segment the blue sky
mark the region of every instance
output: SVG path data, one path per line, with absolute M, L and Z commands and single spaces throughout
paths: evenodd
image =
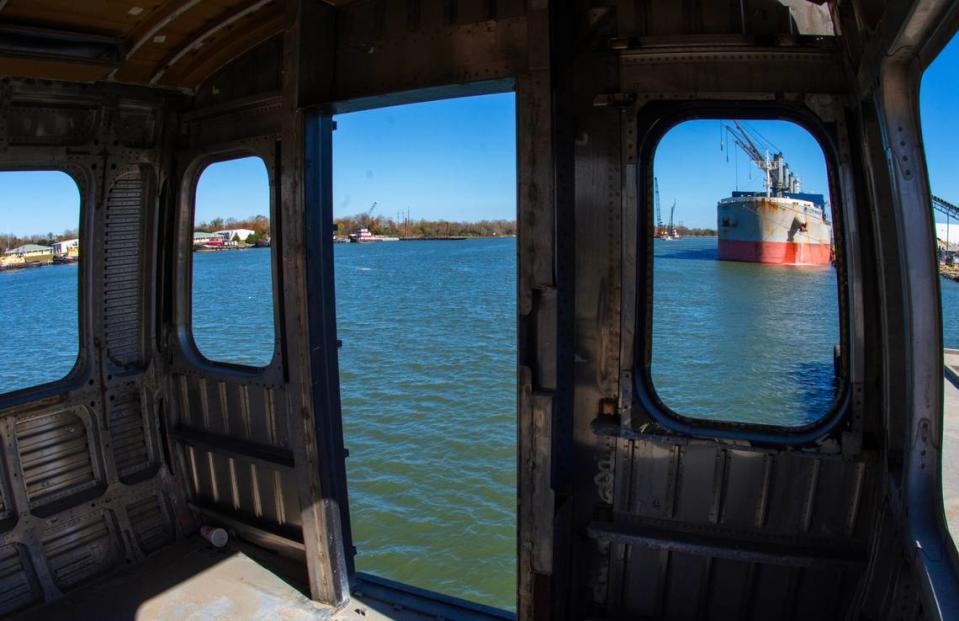
M 333 138 L 333 174 L 334 216 L 341 216 L 364 212 L 377 201 L 376 214 L 396 218 L 396 213 L 410 209 L 412 219 L 458 220 L 515 219 L 516 211 L 515 98 L 512 93 L 453 99 L 339 115 Z
M 432 102 L 339 115 L 334 136 L 334 215 L 341 216 L 364 212 L 376 201 L 376 214 L 394 218 L 408 208 L 413 218 L 468 220 L 515 217 L 516 176 L 514 95 L 510 93 Z M 715 226 L 715 203 L 738 185 L 740 189 L 762 189 L 762 175 L 736 147 L 720 152 L 720 122 L 695 120 L 676 127 L 663 138 L 653 166 L 659 181 L 664 218 L 675 199 L 677 221 L 689 226 Z M 959 124 L 954 120 L 959 110 L 959 37 L 954 38 L 923 76 L 920 106 L 932 192 L 959 203 Z M 70 178 L 58 172 L 0 172 L 0 232 L 23 235 L 57 233 L 77 226 L 79 195 Z M 265 168 L 256 158 L 247 158 L 209 167 L 200 178 L 197 219 L 248 217 L 268 212 L 268 191 Z M 802 177 L 804 191 L 826 193 L 825 167 L 819 146 L 804 130 L 786 122 L 751 121 L 747 124 L 782 149 L 793 170 Z
M 231 217 L 244 218 L 260 215 L 270 216 L 269 191 L 269 179 L 265 163 L 258 157 L 248 157 L 222 162 L 215 162 L 204 169 L 197 183 L 196 209 L 194 218 L 196 222 L 206 222 L 218 217 L 227 218 Z
M 0 233 L 20 235 L 43 235 L 49 233 L 60 234 L 67 230 L 79 228 L 79 191 L 73 179 L 63 172 L 55 171 L 35 171 L 33 172 L 0 172 Z
M 920 112 L 924 145 L 931 192 L 954 204 L 959 204 L 959 136 L 959 63 L 959 35 L 955 35 L 923 75 L 920 94 Z M 945 216 L 936 212 L 938 221 L 945 221 Z

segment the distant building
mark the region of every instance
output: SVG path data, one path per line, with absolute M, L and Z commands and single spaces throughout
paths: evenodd
M 68 240 L 63 240 L 56 242 L 52 245 L 53 254 L 56 256 L 61 256 L 71 254 L 71 249 L 73 254 L 78 253 L 79 245 L 79 239 L 70 239 Z
M 4 252 L 5 255 L 12 255 L 24 257 L 34 257 L 44 255 L 53 255 L 53 248 L 50 246 L 45 246 L 34 244 L 26 244 L 15 248 L 9 249 Z
M 235 239 L 239 241 L 247 241 L 245 240 L 256 232 L 248 229 L 231 229 L 225 230 L 216 231 L 212 234 L 226 241 L 234 241 Z
M 214 236 L 212 233 L 201 231 L 195 231 L 193 234 L 193 246 L 203 245 L 209 242 Z
M 936 236 L 944 245 L 948 245 L 949 249 L 959 249 L 959 224 L 936 223 Z
M 18 263 L 33 263 L 48 264 L 53 262 L 53 248 L 50 246 L 45 246 L 34 244 L 26 244 L 15 248 L 6 250 L 0 262 L 0 266 L 4 267 Z

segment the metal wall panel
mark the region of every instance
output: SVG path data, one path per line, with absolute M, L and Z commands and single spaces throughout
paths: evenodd
M 147 430 L 147 415 L 142 406 L 139 394 L 134 392 L 126 395 L 112 405 L 110 421 L 111 446 L 116 470 L 121 481 L 131 481 L 138 474 L 151 468 L 154 464 L 153 448 Z
M 76 410 L 64 410 L 18 420 L 16 424 L 16 439 L 21 471 L 28 501 L 34 511 L 46 504 L 82 493 L 100 484 L 100 478 L 93 459 L 89 429 Z
M 36 602 L 40 599 L 41 595 L 38 591 L 27 556 L 20 545 L 5 545 L 0 548 L 0 615 L 5 615 Z
M 55 583 L 62 590 L 68 590 L 95 576 L 108 570 L 122 557 L 122 547 L 117 540 L 114 528 L 107 513 L 97 513 L 66 524 L 59 525 L 43 534 L 41 543 Z
M 284 391 L 252 383 L 182 374 L 175 377 L 178 417 L 175 424 L 174 436 L 185 471 L 190 501 L 198 507 L 243 521 L 253 528 L 266 531 L 298 542 L 302 541 L 299 490 L 294 469 L 294 459 L 285 422 L 288 415 Z
M 126 510 L 136 538 L 137 543 L 144 554 L 148 554 L 172 542 L 174 538 L 174 531 L 170 520 L 164 507 L 162 496 L 149 495 L 127 506 Z
M 77 368 L 62 381 L 0 398 L 0 434 L 3 440 L 3 460 L 0 466 L 0 523 L 4 545 L 0 550 L 0 616 L 30 604 L 55 600 L 67 591 L 124 563 L 139 560 L 183 534 L 183 524 L 171 516 L 183 514 L 182 493 L 159 451 L 155 361 L 146 338 L 152 292 L 152 185 L 158 158 L 158 129 L 166 113 L 162 105 L 178 98 L 116 85 L 109 94 L 93 86 L 7 79 L 0 86 L 0 167 L 65 170 L 77 183 L 81 200 L 80 226 L 81 256 L 78 268 L 80 353 Z
M 715 524 L 730 528 L 747 529 L 773 534 L 847 538 L 862 533 L 866 524 L 860 518 L 875 507 L 875 488 L 868 482 L 874 475 L 874 464 L 866 459 L 851 459 L 836 455 L 785 453 L 773 450 L 728 448 L 706 442 L 659 439 L 631 441 L 626 475 L 630 477 L 628 496 L 615 502 L 616 509 L 636 518 L 664 519 L 692 524 Z
M 142 323 L 144 318 L 142 295 L 145 277 L 143 259 L 145 230 L 143 226 L 144 210 L 144 181 L 138 168 L 118 176 L 108 190 L 104 220 L 104 268 L 103 277 L 104 299 L 104 317 L 107 355 L 111 362 L 120 367 L 137 366 L 142 362 Z

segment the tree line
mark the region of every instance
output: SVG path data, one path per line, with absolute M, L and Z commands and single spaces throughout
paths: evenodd
M 682 225 L 674 226 L 674 227 L 680 236 L 691 237 L 699 237 L 716 236 L 718 232 L 714 229 L 704 228 L 690 228 Z
M 515 235 L 516 230 L 515 221 L 505 220 L 486 220 L 474 222 L 449 221 L 445 220 L 399 220 L 362 213 L 333 219 L 336 236 L 344 237 L 366 227 L 372 234 L 407 237 L 437 237 L 450 236 L 473 237 L 498 237 Z M 254 236 L 246 240 L 270 237 L 270 220 L 266 216 L 258 215 L 246 218 L 216 218 L 196 224 L 194 230 L 212 233 L 219 230 L 238 229 L 254 230 Z
M 439 220 L 395 220 L 391 218 L 362 213 L 333 219 L 337 237 L 344 237 L 362 228 L 368 229 L 372 234 L 405 237 L 422 238 L 454 236 L 459 237 L 498 237 L 516 235 L 516 222 L 511 220 L 486 220 L 471 222 Z
M 0 233 L 0 253 L 19 247 L 26 244 L 35 244 L 45 246 L 49 246 L 59 241 L 78 238 L 79 234 L 78 229 L 68 229 L 59 234 L 49 232 L 44 234 L 24 235 L 20 235 Z
M 373 234 L 406 237 L 442 237 L 446 236 L 469 237 L 497 237 L 512 236 L 516 234 L 516 222 L 512 220 L 485 220 L 474 222 L 435 220 L 400 220 L 363 213 L 334 219 L 334 226 L 337 236 L 344 237 L 362 228 L 368 228 Z M 215 218 L 197 224 L 193 230 L 208 232 L 229 229 L 247 229 L 255 232 L 246 242 L 252 243 L 258 239 L 269 238 L 271 234 L 269 218 L 262 214 L 245 218 Z M 26 244 L 51 245 L 55 242 L 79 237 L 78 229 L 69 229 L 60 234 L 49 233 L 23 236 L 8 234 L 0 234 L 0 252 Z M 716 230 L 705 228 L 691 228 L 680 225 L 675 227 L 680 236 L 716 236 Z

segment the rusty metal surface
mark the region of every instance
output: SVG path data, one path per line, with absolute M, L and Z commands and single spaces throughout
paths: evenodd
M 44 47 L 29 55 L 0 46 L 0 73 L 101 81 L 93 84 L 0 80 L 0 168 L 62 168 L 76 179 L 82 196 L 80 287 L 80 364 L 64 381 L 0 397 L 0 617 L 21 610 L 44 620 L 111 605 L 161 618 L 190 611 L 241 617 L 255 609 L 306 618 L 501 618 L 505 615 L 362 576 L 353 569 L 339 412 L 329 248 L 309 245 L 329 226 L 332 112 L 514 88 L 517 108 L 518 326 L 518 616 L 523 619 L 798 617 L 945 618 L 956 609 L 956 564 L 939 495 L 942 426 L 936 327 L 930 320 L 932 266 L 922 162 L 913 100 L 917 75 L 959 10 L 939 0 L 847 3 L 831 7 L 840 36 L 820 40 L 799 33 L 777 0 L 571 3 L 542 0 L 245 1 L 147 3 L 139 14 L 128 1 L 105 0 L 102 11 L 50 1 L 9 0 L 0 18 L 20 28 L 73 28 L 57 44 L 91 37 L 110 54 L 89 62 Z M 636 390 L 650 306 L 646 306 L 649 208 L 642 114 L 659 106 L 703 111 L 719 102 L 773 115 L 795 110 L 825 127 L 835 161 L 831 180 L 840 234 L 849 400 L 829 429 L 813 429 L 787 447 L 774 433 L 672 426 L 656 418 Z M 203 165 L 242 153 L 261 156 L 270 174 L 277 343 L 272 363 L 261 370 L 213 364 L 199 355 L 190 337 L 192 190 Z M 242 550 L 224 556 L 186 539 L 200 521 L 229 528 Z M 151 82 L 186 88 L 187 94 L 115 84 Z M 139 581 L 115 573 L 129 566 Z

